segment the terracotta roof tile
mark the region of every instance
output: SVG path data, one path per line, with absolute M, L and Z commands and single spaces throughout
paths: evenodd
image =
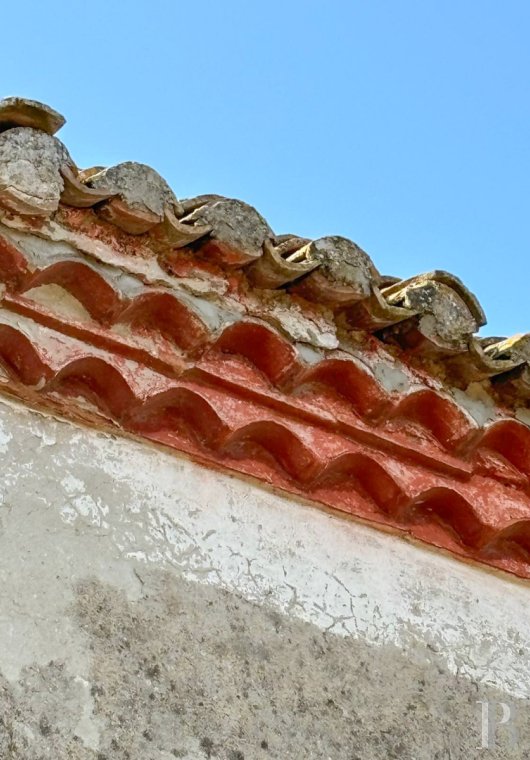
M 37 129 L 53 135 L 63 127 L 66 121 L 63 116 L 48 106 L 39 102 L 27 99 L 16 97 L 6 97 L 0 101 L 0 132 L 15 127 L 29 127 Z
M 311 241 L 295 235 L 276 235 L 260 214 L 245 202 L 211 195 L 180 201 L 156 170 L 132 162 L 80 171 L 61 142 L 53 136 L 64 120 L 48 107 L 18 98 L 0 101 L 0 362 L 4 371 L 0 389 L 32 405 L 185 452 L 199 461 L 251 476 L 293 494 L 446 549 L 456 555 L 530 578 L 530 417 L 526 410 L 530 393 L 530 339 L 525 334 L 508 339 L 476 337 L 486 318 L 475 296 L 455 276 L 438 270 L 402 281 L 381 275 L 368 254 L 338 235 Z

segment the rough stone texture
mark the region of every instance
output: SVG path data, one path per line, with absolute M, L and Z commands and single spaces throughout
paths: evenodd
M 528 703 L 530 681 L 528 587 L 483 572 L 351 523 L 153 449 L 60 422 L 2 403 L 0 407 L 0 450 L 4 465 L 0 488 L 0 758 L 8 760 L 160 760 L 217 758 L 221 760 L 376 760 L 398 758 L 469 760 L 527 757 L 530 746 Z M 482 751 L 479 700 L 502 701 L 519 708 L 517 745 L 510 745 L 511 735 L 500 726 L 496 746 Z
M 264 218 L 251 206 L 241 201 L 233 199 L 223 199 L 211 203 L 207 203 L 194 210 L 186 217 L 186 221 L 212 226 L 211 238 L 226 246 L 254 258 L 261 255 L 263 242 L 274 234 Z
M 456 292 L 444 283 L 428 280 L 409 285 L 396 296 L 392 296 L 391 302 L 397 302 L 405 307 L 421 315 L 421 331 L 435 342 L 444 343 L 457 349 L 465 349 L 468 341 L 478 326 L 476 320 L 468 307 Z
M 368 296 L 370 292 L 370 286 L 376 275 L 376 270 L 369 256 L 357 245 L 348 239 L 338 236 L 331 236 L 312 241 L 305 249 L 307 261 L 317 261 L 320 266 L 319 271 L 333 282 L 352 287 L 361 295 Z
M 154 170 L 146 165 L 133 162 L 125 162 L 118 165 L 107 168 L 91 177 L 88 184 L 93 188 L 106 193 L 117 194 L 131 209 L 152 213 L 162 220 L 165 206 L 173 208 L 179 205 L 175 195 L 165 180 Z
M 21 127 L 8 130 L 0 134 L 0 199 L 18 213 L 37 214 L 49 214 L 57 209 L 63 186 L 63 180 L 60 174 L 60 167 L 64 164 L 71 164 L 71 159 L 67 151 L 60 141 L 44 132 L 28 127 Z
M 530 362 L 530 333 L 518 334 L 504 340 L 498 339 L 500 341 L 486 348 L 486 353 L 490 356 L 495 359 L 503 358 L 509 356 L 514 359 L 523 362 Z
M 465 304 L 454 291 L 442 284 L 432 282 L 409 288 L 404 302 L 406 307 L 421 312 L 428 312 L 434 321 L 434 325 L 428 327 L 423 317 L 424 329 L 446 342 L 459 344 L 466 338 L 470 337 L 477 328 L 476 323 Z

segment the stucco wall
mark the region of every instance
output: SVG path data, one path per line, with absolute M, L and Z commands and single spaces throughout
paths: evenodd
M 156 760 L 219 758 L 223 760 L 312 759 L 323 760 L 521 758 L 529 754 L 530 622 L 528 586 L 458 562 L 395 537 L 343 519 L 147 446 L 41 416 L 4 400 L 0 404 L 0 445 L 4 473 L 0 485 L 0 757 L 25 759 Z M 483 748 L 482 701 L 488 701 L 492 714 L 509 709 L 512 717 Z

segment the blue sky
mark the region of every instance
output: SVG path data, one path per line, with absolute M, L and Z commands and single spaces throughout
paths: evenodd
M 381 272 L 405 277 L 435 268 L 457 273 L 478 296 L 489 319 L 483 334 L 505 335 L 530 330 L 527 295 L 530 272 L 529 178 L 530 174 L 530 2 L 523 0 L 345 0 L 190 1 L 50 0 L 46 2 L 8 3 L 2 10 L 3 95 L 16 94 L 43 100 L 64 113 L 69 122 L 60 134 L 79 166 L 134 160 L 150 164 L 166 178 L 180 198 L 207 192 L 239 197 L 256 206 L 277 233 L 291 232 L 310 237 L 339 234 L 353 239 L 371 255 Z

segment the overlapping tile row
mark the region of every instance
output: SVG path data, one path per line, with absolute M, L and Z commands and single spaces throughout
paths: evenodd
M 61 260 L 41 269 L 33 270 L 21 251 L 11 242 L 0 237 L 0 280 L 6 288 L 3 297 L 4 307 L 96 346 L 104 347 L 145 365 L 169 377 L 177 377 L 183 372 L 193 370 L 247 395 L 251 393 L 263 403 L 296 415 L 302 414 L 320 420 L 320 424 L 343 425 L 345 430 L 361 425 L 381 435 L 390 435 L 394 445 L 417 451 L 416 456 L 428 457 L 434 469 L 447 469 L 453 457 L 467 462 L 479 441 L 495 441 L 492 445 L 480 447 L 502 454 L 502 461 L 482 455 L 472 465 L 518 487 L 526 487 L 526 481 L 512 460 L 521 461 L 520 447 L 502 446 L 509 430 L 521 431 L 512 441 L 530 439 L 530 428 L 516 420 L 502 419 L 482 431 L 472 419 L 448 394 L 424 386 L 405 394 L 387 391 L 362 362 L 340 351 L 327 352 L 327 356 L 311 364 L 304 361 L 296 347 L 276 330 L 256 320 L 242 319 L 212 332 L 198 314 L 173 293 L 147 286 L 131 298 L 120 292 L 98 271 L 80 260 Z M 30 297 L 33 290 L 49 284 L 58 285 L 85 306 L 89 319 L 64 318 L 49 304 L 44 308 Z M 129 328 L 125 334 L 112 329 L 125 323 Z M 149 352 L 143 349 L 147 332 Z M 455 471 L 462 467 L 461 461 L 452 465 Z
M 257 211 L 243 202 L 211 195 L 180 201 L 156 171 L 134 163 L 80 170 L 54 134 L 65 120 L 46 105 L 10 98 L 0 103 L 0 363 L 5 368 L 4 392 L 71 417 L 126 432 L 183 451 L 206 463 L 247 474 L 297 495 L 418 538 L 463 556 L 530 578 L 530 428 L 516 417 L 517 408 L 527 406 L 529 338 L 480 340 L 474 334 L 486 320 L 479 302 L 456 277 L 437 271 L 404 281 L 381 275 L 367 254 L 349 240 L 335 236 L 312 241 L 293 235 L 276 235 Z M 480 385 L 498 404 L 488 423 L 479 422 L 456 401 L 450 387 L 470 384 Z M 409 389 L 388 388 L 373 372 L 367 359 L 381 351 L 395 364 L 405 366 L 414 381 Z M 315 324 L 325 327 L 323 339 L 311 339 Z
M 453 471 L 434 467 L 418 448 L 418 457 L 383 432 L 371 428 L 371 436 L 357 435 L 355 427 L 322 424 L 322 418 L 304 415 L 304 406 L 291 408 L 289 414 L 251 393 L 235 393 L 206 372 L 188 371 L 172 379 L 129 359 L 66 336 L 25 317 L 4 311 L 0 312 L 0 358 L 5 371 L 2 389 L 35 406 L 51 409 L 69 417 L 135 435 L 183 451 L 204 462 L 249 475 L 283 490 L 405 533 L 455 553 L 530 578 L 530 497 L 526 486 L 530 463 L 522 458 L 512 463 L 526 483 L 520 490 L 464 466 Z M 479 457 L 484 450 L 499 453 L 509 436 L 525 438 L 528 431 L 521 425 L 504 430 L 499 422 L 470 442 L 470 452 Z
M 283 289 L 294 296 L 329 307 L 343 326 L 353 330 L 362 329 L 376 333 L 381 339 L 404 348 L 410 360 L 426 361 L 433 372 L 449 372 L 452 380 L 461 384 L 493 378 L 496 392 L 502 396 L 504 390 L 508 399 L 529 396 L 530 341 L 526 334 L 507 339 L 479 339 L 475 334 L 486 318 L 475 296 L 455 276 L 439 271 L 422 274 L 405 281 L 381 275 L 368 255 L 352 242 L 337 235 L 312 241 L 293 235 L 276 235 L 258 212 L 244 202 L 211 194 L 179 201 L 162 177 L 151 168 L 131 161 L 110 168 L 98 167 L 80 171 L 64 146 L 54 135 L 65 119 L 45 105 L 12 97 L 0 102 L 0 203 L 14 214 L 29 218 L 35 226 L 56 213 L 60 204 L 84 209 L 99 219 L 106 220 L 133 237 L 145 238 L 148 248 L 171 270 L 183 249 L 202 260 L 242 271 L 252 286 L 259 289 Z

